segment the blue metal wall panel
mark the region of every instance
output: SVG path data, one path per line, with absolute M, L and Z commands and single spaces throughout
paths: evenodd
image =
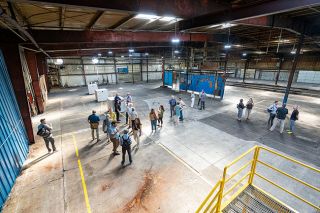
M 13 88 L 7 71 L 2 53 L 0 52 L 0 180 L 0 211 L 2 207 L 12 188 L 16 178 L 19 174 L 22 166 L 27 156 L 28 150 L 28 140 L 26 132 L 24 125 L 18 106 L 15 96 Z
M 164 84 L 167 86 L 172 86 L 173 79 L 172 72 L 173 71 L 165 71 L 164 74 Z
M 180 90 L 187 90 L 188 85 L 187 78 L 187 74 L 183 73 L 180 73 L 180 85 L 179 83 L 180 87 Z
M 189 87 L 190 90 L 200 92 L 203 90 L 204 90 L 206 94 L 213 94 L 214 90 L 215 76 L 213 75 L 207 75 L 201 74 L 203 75 L 192 75 L 191 79 L 191 83 Z

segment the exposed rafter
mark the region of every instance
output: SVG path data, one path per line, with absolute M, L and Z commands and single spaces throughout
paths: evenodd
M 65 14 L 66 8 L 64 7 L 60 7 L 59 16 L 59 26 L 62 31 L 64 27 Z
M 118 28 L 133 18 L 134 18 L 135 15 L 134 14 L 130 15 L 122 19 L 107 29 L 111 29 L 113 30 Z
M 270 1 L 256 5 L 251 6 L 232 10 L 227 10 L 222 12 L 216 13 L 195 17 L 191 19 L 180 21 L 179 26 L 179 30 L 187 30 L 198 27 L 212 25 L 220 24 L 226 22 L 246 19 L 249 18 L 261 16 L 281 13 L 316 5 L 320 5 L 319 0 L 289 0 L 291 1 L 285 0 L 279 0 L 275 1 Z
M 87 30 L 89 30 L 93 28 L 94 26 L 104 13 L 104 11 L 100 11 L 100 10 L 96 12 L 96 13 L 92 18 L 89 23 L 86 27 Z

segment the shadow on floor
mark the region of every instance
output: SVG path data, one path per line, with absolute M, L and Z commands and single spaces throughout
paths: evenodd
M 41 161 L 50 156 L 52 153 L 47 153 L 39 157 L 27 164 L 22 167 L 22 171 L 27 169 Z

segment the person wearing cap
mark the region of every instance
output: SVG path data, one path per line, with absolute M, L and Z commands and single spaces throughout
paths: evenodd
M 286 116 L 288 113 L 288 108 L 287 110 L 286 105 L 285 103 L 281 106 L 283 107 L 279 107 L 276 112 L 276 119 L 277 117 L 276 121 L 275 121 L 270 129 L 270 131 L 273 131 L 278 124 L 280 124 L 280 133 L 283 133 L 283 131 L 285 123 Z
M 90 125 L 92 136 L 92 142 L 95 139 L 94 132 L 96 132 L 97 141 L 102 141 L 99 138 L 99 123 L 100 119 L 99 116 L 96 115 L 96 111 L 94 110 L 92 110 L 92 114 L 88 117 L 88 121 Z
M 295 122 L 298 120 L 299 114 L 298 106 L 297 105 L 293 107 L 293 111 L 290 117 L 290 127 L 288 131 L 288 134 L 294 134 L 295 126 Z
M 118 131 L 119 132 L 117 127 L 117 123 L 114 121 L 112 121 L 110 126 L 108 134 L 109 134 L 110 139 L 113 144 L 113 154 L 115 155 L 119 155 L 119 151 L 118 153 L 117 149 L 119 145 L 119 135 Z
M 200 105 L 201 103 L 200 108 L 201 111 L 202 109 L 205 110 L 205 106 L 206 94 L 203 89 L 202 91 L 199 95 Z M 199 103 L 198 104 L 199 106 Z
M 49 154 L 51 151 L 50 146 L 49 148 L 49 143 L 51 143 L 51 146 L 54 153 L 56 150 L 56 148 L 54 142 L 55 142 L 54 138 L 52 134 L 52 127 L 47 124 L 45 119 L 41 119 L 40 121 L 41 123 L 42 124 L 38 125 L 38 130 L 37 135 L 41 136 L 45 142 L 46 147 L 48 151 Z
M 118 122 L 122 121 L 120 119 L 121 103 L 122 101 L 121 99 L 118 95 L 117 93 L 116 96 L 114 98 L 114 110 L 116 114 L 116 118 L 117 122 Z
M 130 165 L 132 163 L 131 150 L 131 142 L 132 144 L 131 140 L 128 130 L 124 130 L 124 132 L 122 136 L 120 138 L 120 144 L 122 147 L 122 159 L 121 164 L 124 165 L 125 160 L 125 156 L 126 152 L 128 153 Z

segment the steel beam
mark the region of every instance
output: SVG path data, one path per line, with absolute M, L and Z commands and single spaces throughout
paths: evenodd
M 284 59 L 285 58 L 280 58 L 279 61 L 279 65 L 276 77 L 275 81 L 275 85 L 279 84 L 278 83 L 279 78 L 280 74 L 280 73 Z
M 0 45 L 1 49 L 3 53 L 6 64 L 11 80 L 12 85 L 14 90 L 19 107 L 20 111 L 27 133 L 30 145 L 31 144 L 35 142 L 33 132 L 31 117 L 29 109 L 29 106 L 27 98 L 22 66 L 20 58 L 19 48 L 18 45 Z
M 78 43 L 89 42 L 95 43 L 99 42 L 104 43 L 108 42 L 113 43 L 119 42 L 121 43 L 144 42 L 171 42 L 171 39 L 175 36 L 175 32 L 138 32 L 120 31 L 116 32 L 112 31 L 61 31 L 39 30 L 33 30 L 32 33 L 36 41 L 40 44 L 61 43 Z M 190 41 L 198 42 L 196 41 L 204 42 L 210 39 L 210 35 L 203 33 L 185 33 L 177 36 L 181 42 L 192 42 Z
M 110 27 L 108 29 L 114 30 L 125 24 L 127 22 L 133 18 L 134 18 L 135 15 L 133 14 L 130 15 L 122 19 L 116 23 L 114 24 Z
M 248 59 L 246 59 L 244 70 L 243 79 L 243 83 L 245 83 L 246 72 L 249 66 L 250 61 L 249 57 Z
M 208 14 L 206 15 L 195 17 L 191 19 L 185 20 L 180 21 L 179 26 L 179 30 L 186 30 L 203 26 L 214 25 L 232 21 L 247 19 L 249 18 L 270 15 L 277 14 L 290 11 L 312 6 L 320 5 L 319 0 L 289 0 L 291 1 L 285 0 L 278 0 L 276 1 L 269 1 L 256 5 L 254 5 L 237 9 L 233 9 L 225 10 L 221 12 Z
M 224 10 L 230 8 L 231 8 L 231 4 L 223 1 L 211 1 L 203 0 L 199 1 L 189 0 L 178 1 L 166 0 L 158 1 L 160 0 L 141 0 L 137 1 L 119 0 L 93 0 L 89 1 L 79 0 L 14 0 L 17 2 L 26 2 L 33 3 L 37 2 L 42 4 L 44 3 L 49 4 L 51 3 L 58 6 L 76 6 L 89 8 L 93 8 L 101 10 L 114 10 L 131 12 L 136 13 L 144 13 L 160 15 L 169 15 L 184 18 L 191 18 L 197 16 Z
M 96 12 L 96 13 L 92 18 L 89 23 L 86 27 L 87 30 L 91 30 L 94 26 L 104 13 L 105 12 L 100 10 Z

